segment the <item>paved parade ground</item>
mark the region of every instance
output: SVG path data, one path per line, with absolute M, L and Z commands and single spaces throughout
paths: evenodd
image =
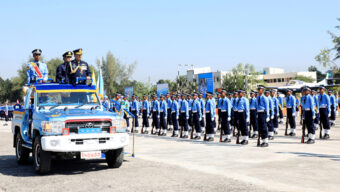
M 280 125 L 279 134 L 274 140 L 269 142 L 269 148 L 257 148 L 255 139 L 251 139 L 248 146 L 235 145 L 235 137 L 231 144 L 218 144 L 218 136 L 215 136 L 215 142 L 209 143 L 201 141 L 194 141 L 147 135 L 136 135 L 136 158 L 131 158 L 131 144 L 126 150 L 127 154 L 122 167 L 118 169 L 107 169 L 105 161 L 54 161 L 51 175 L 42 176 L 35 174 L 32 159 L 30 165 L 20 166 L 16 163 L 14 147 L 12 149 L 12 137 L 9 126 L 3 126 L 3 122 L 0 123 L 0 191 L 106 191 L 233 191 L 339 191 L 340 185 L 340 120 L 336 126 L 332 128 L 331 139 L 326 141 L 317 139 L 314 145 L 300 144 L 301 126 L 297 127 L 297 137 L 283 137 L 284 125 Z

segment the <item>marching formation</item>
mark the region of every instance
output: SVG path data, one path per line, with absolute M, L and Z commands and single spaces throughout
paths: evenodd
M 278 134 L 278 126 L 283 123 L 283 113 L 286 112 L 286 125 L 285 136 L 296 136 L 296 117 L 300 116 L 300 123 L 303 127 L 304 132 L 307 127 L 307 134 L 304 133 L 302 137 L 308 136 L 307 144 L 311 144 L 315 143 L 315 130 L 320 129 L 320 139 L 329 139 L 331 126 L 334 126 L 338 104 L 337 99 L 330 89 L 326 95 L 324 87 L 320 87 L 318 92 L 307 87 L 302 89 L 300 101 L 294 94 L 292 90 L 286 90 L 285 100 L 280 93 L 275 90 L 265 90 L 265 87 L 259 86 L 257 92 L 251 92 L 248 100 L 245 90 L 241 90 L 233 93 L 223 90 L 214 97 L 214 94 L 209 92 L 204 95 L 199 93 L 187 94 L 172 94 L 160 95 L 159 100 L 157 95 L 152 95 L 150 100 L 146 94 L 139 100 L 135 94 L 129 102 L 127 96 L 123 96 L 123 100 L 121 100 L 121 94 L 116 93 L 113 103 L 108 97 L 104 97 L 103 104 L 106 110 L 120 113 L 124 110 L 129 111 L 135 116 L 134 120 L 135 130 L 136 133 L 157 135 L 162 136 L 166 136 L 168 131 L 172 131 L 171 137 L 179 137 L 184 139 L 188 138 L 196 140 L 201 140 L 204 132 L 203 140 L 209 142 L 214 140 L 214 136 L 219 129 L 220 131 L 220 142 L 230 143 L 233 136 L 237 136 L 236 144 L 247 145 L 249 138 L 258 139 L 258 146 L 263 147 L 269 147 L 268 141 L 274 139 L 274 136 Z M 127 114 L 123 112 L 124 117 L 129 126 L 129 118 Z M 142 125 L 138 122 L 141 115 Z M 151 127 L 149 121 L 152 120 Z

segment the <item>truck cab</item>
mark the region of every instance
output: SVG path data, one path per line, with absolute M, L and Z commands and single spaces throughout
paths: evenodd
M 13 143 L 16 153 L 16 157 L 19 165 L 27 162 L 31 153 L 32 155 L 36 172 L 43 174 L 49 172 L 51 168 L 51 159 L 54 158 L 70 159 L 74 158 L 83 159 L 92 159 L 105 158 L 109 168 L 117 168 L 122 165 L 124 153 L 124 147 L 129 144 L 129 137 L 127 131 L 126 121 L 119 115 L 113 112 L 104 111 L 95 86 L 59 84 L 50 83 L 48 84 L 34 84 L 29 86 L 26 92 L 25 101 L 23 108 L 14 110 L 14 114 L 12 123 Z

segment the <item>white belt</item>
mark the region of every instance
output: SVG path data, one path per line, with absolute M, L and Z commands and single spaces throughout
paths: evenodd
M 191 112 L 193 113 L 197 113 L 197 110 L 193 111 Z
M 160 112 L 164 112 L 164 110 L 160 110 Z
M 171 111 L 171 113 L 176 113 L 176 111 Z
M 256 108 L 252 108 L 249 110 L 256 110 Z
M 210 113 L 210 111 L 206 111 L 206 113 Z
M 328 106 L 326 105 L 322 105 L 324 106 L 319 106 L 319 108 L 328 108 Z
M 287 106 L 287 108 L 292 108 L 292 106 Z
M 226 110 L 221 110 L 221 112 L 226 112 Z
M 244 112 L 244 110 L 238 110 L 238 112 Z
M 183 110 L 182 109 L 181 113 L 185 113 L 187 111 Z
M 310 108 L 306 108 L 303 110 L 308 111 L 310 110 Z
M 266 110 L 257 110 L 257 112 L 264 112 Z

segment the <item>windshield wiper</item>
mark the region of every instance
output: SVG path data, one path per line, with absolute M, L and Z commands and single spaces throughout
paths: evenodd
M 57 107 L 61 105 L 61 103 L 56 103 L 58 104 L 53 106 L 48 110 L 52 110 Z

